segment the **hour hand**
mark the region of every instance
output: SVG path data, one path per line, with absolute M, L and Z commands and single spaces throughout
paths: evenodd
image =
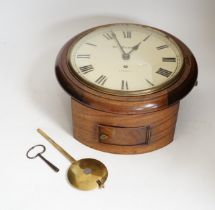
M 138 49 L 141 43 L 140 41 L 139 43 L 132 47 L 131 49 L 127 54 L 129 55 L 134 51 Z

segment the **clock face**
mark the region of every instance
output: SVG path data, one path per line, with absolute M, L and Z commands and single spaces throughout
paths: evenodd
M 99 27 L 80 38 L 70 50 L 68 56 L 68 62 L 71 67 L 71 71 L 76 74 L 81 81 L 95 89 L 105 92 L 118 95 L 139 95 L 161 90 L 176 80 L 182 68 L 183 62 L 183 57 L 180 49 L 174 41 L 164 33 L 150 27 L 133 24 L 113 24 Z

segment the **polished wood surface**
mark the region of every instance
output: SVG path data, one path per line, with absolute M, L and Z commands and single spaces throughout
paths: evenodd
M 96 29 L 97 27 L 83 32 L 73 38 L 66 43 L 59 53 L 56 62 L 56 73 L 58 80 L 62 86 L 72 97 L 76 99 L 81 103 L 92 108 L 107 112 L 122 114 L 129 114 L 146 113 L 160 110 L 166 108 L 170 105 L 180 100 L 189 93 L 195 84 L 197 77 L 197 64 L 194 57 L 192 53 L 185 44 L 175 37 L 168 33 L 163 31 L 161 31 L 165 33 L 176 42 L 181 49 L 184 59 L 184 63 L 181 75 L 175 83 L 163 90 L 151 94 L 138 96 L 118 96 L 105 93 L 99 91 L 87 86 L 87 85 L 78 79 L 71 68 L 68 63 L 67 56 L 70 48 L 81 38 L 88 33 Z
M 162 147 L 170 143 L 173 139 L 179 105 L 179 102 L 165 109 L 153 113 L 133 115 L 122 115 L 111 113 L 107 113 L 87 107 L 72 99 L 73 132 L 75 138 L 86 145 L 99 150 L 107 152 L 125 154 L 132 154 L 148 152 Z M 103 134 L 107 138 L 101 138 Z
M 136 127 L 127 127 L 113 126 L 103 125 L 99 124 L 98 127 L 98 136 L 97 134 L 100 143 L 102 143 L 111 145 L 131 146 L 144 144 L 148 144 L 148 142 L 150 139 L 150 135 L 151 129 L 150 131 L 150 126 Z
M 177 43 L 181 50 L 184 58 L 184 62 L 181 73 L 176 81 L 168 87 L 157 92 L 145 95 L 133 96 L 125 96 L 113 95 L 96 90 L 79 80 L 75 74 L 71 66 L 69 66 L 67 58 L 69 51 L 77 41 L 88 33 L 98 28 L 98 27 L 82 32 L 67 42 L 61 50 L 58 55 L 55 69 L 58 80 L 62 86 L 72 97 L 73 125 L 74 133 L 74 137 L 84 144 L 96 149 L 107 152 L 125 154 L 132 154 L 148 152 L 162 147 L 168 144 L 173 140 L 179 104 L 179 101 L 189 93 L 196 83 L 198 70 L 196 61 L 192 53 L 184 43 L 169 33 L 162 31 Z

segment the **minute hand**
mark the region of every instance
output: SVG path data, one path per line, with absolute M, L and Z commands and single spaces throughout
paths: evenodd
M 114 38 L 118 45 L 122 53 L 123 60 L 124 58 L 125 60 L 125 56 L 127 59 L 127 54 L 124 50 L 116 36 L 117 35 L 113 32 L 111 32 L 113 38 Z

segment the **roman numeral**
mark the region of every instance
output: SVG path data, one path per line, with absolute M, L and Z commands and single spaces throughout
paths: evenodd
M 159 68 L 159 70 L 155 73 L 157 73 L 168 78 L 172 73 L 171 71 L 161 68 Z
M 176 62 L 176 58 L 172 57 L 163 57 L 162 60 L 164 62 Z
M 113 39 L 112 35 L 108 33 L 103 34 L 103 36 L 107 39 L 108 40 L 109 40 Z
M 154 84 L 150 81 L 147 79 L 145 79 L 147 83 L 151 85 L 152 86 L 154 86 Z
M 128 82 L 124 80 L 122 80 L 121 83 L 121 90 L 128 90 L 129 89 L 128 86 Z
M 94 82 L 101 85 L 104 85 L 108 78 L 109 77 L 107 77 L 103 75 L 102 75 Z
M 77 55 L 77 58 L 85 58 L 89 59 L 90 57 L 90 55 L 88 54 L 84 54 L 80 55 Z
M 124 38 L 131 38 L 131 31 L 123 31 L 123 34 Z
M 84 43 L 91 46 L 97 46 L 97 45 L 90 43 Z
M 158 50 L 164 49 L 169 47 L 168 46 L 168 45 L 162 45 L 155 48 Z
M 148 35 L 145 39 L 142 40 L 145 41 L 151 36 L 151 35 L 152 34 Z
M 81 72 L 84 74 L 86 74 L 94 70 L 93 66 L 91 65 L 86 65 L 88 66 L 84 66 L 80 67 Z

